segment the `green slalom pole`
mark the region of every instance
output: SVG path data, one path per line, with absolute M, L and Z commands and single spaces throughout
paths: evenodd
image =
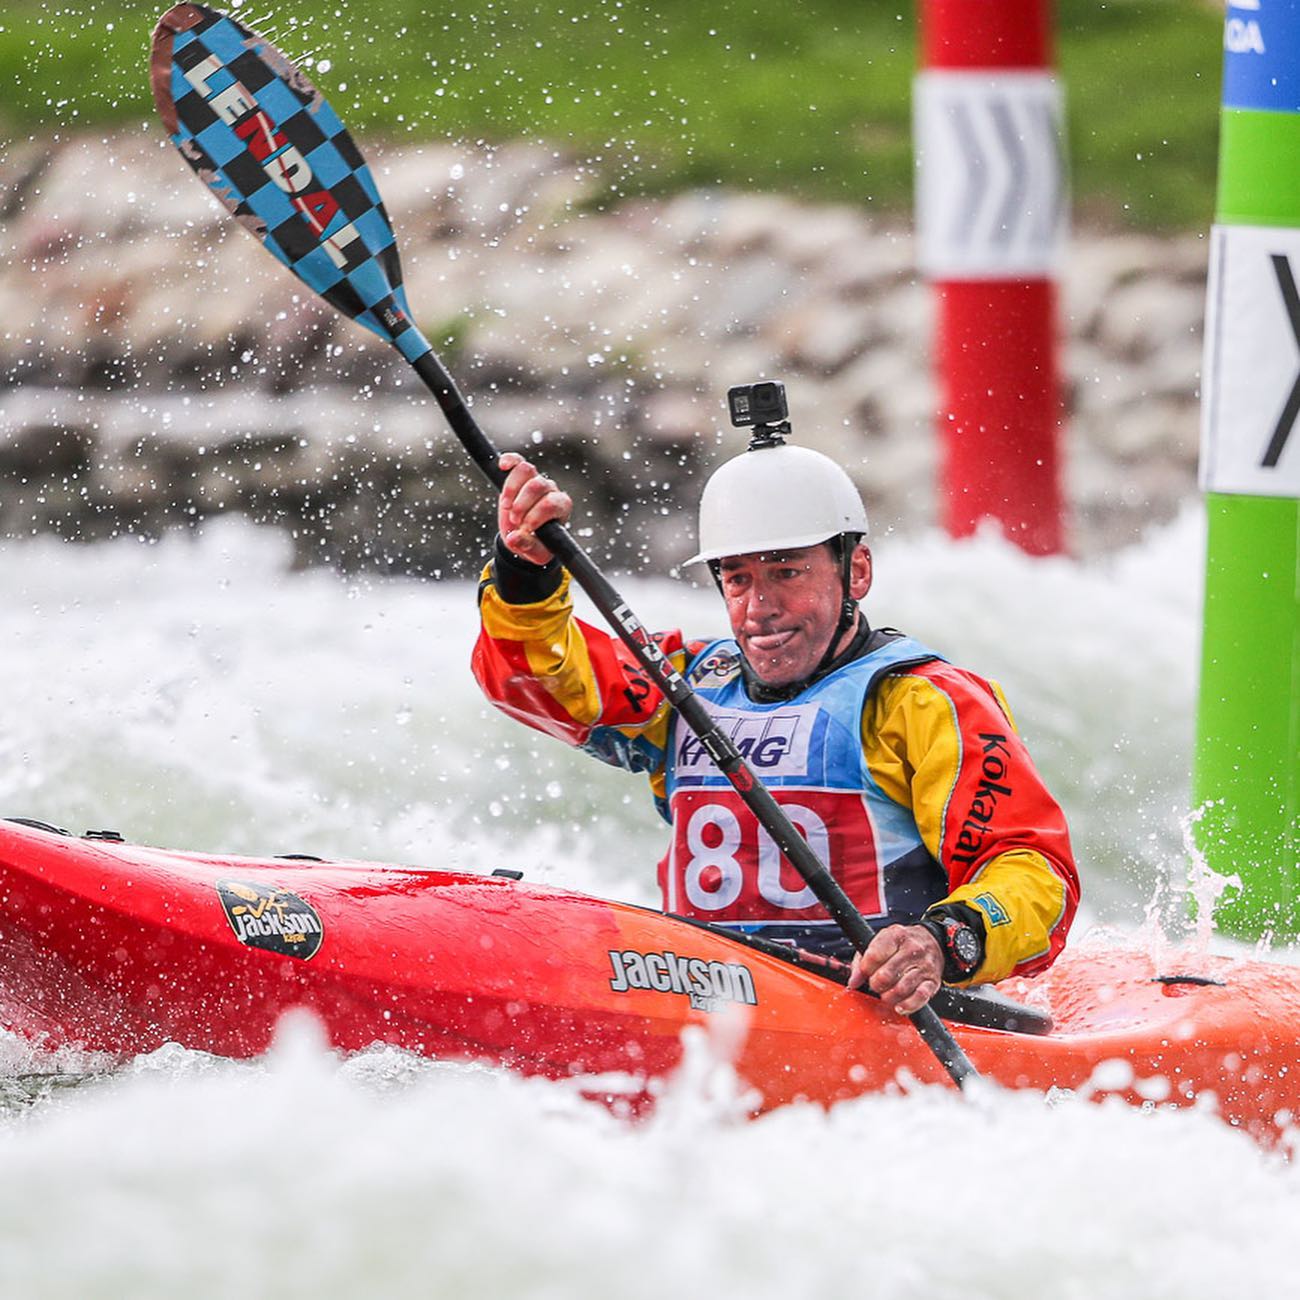
M 1207 311 L 1200 478 L 1207 495 L 1208 532 L 1204 625 L 1193 792 L 1197 845 L 1214 871 L 1241 879 L 1243 889 L 1226 896 L 1216 915 L 1219 928 L 1243 937 L 1300 935 L 1300 0 L 1243 0 L 1227 6 L 1217 215 L 1211 250 Z

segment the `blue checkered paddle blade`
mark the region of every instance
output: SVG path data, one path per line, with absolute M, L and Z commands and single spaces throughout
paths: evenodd
M 415 361 L 432 348 L 410 319 L 394 235 L 371 173 L 337 115 L 310 81 L 274 45 L 230 17 L 203 5 L 180 3 L 161 17 L 152 39 L 151 80 L 157 109 L 181 154 L 227 210 L 315 292 Z

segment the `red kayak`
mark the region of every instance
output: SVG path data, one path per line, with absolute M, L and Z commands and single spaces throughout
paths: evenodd
M 769 950 L 654 911 L 521 882 L 514 872 L 486 876 L 411 867 L 285 858 L 251 859 L 157 850 L 99 836 L 79 838 L 31 823 L 0 822 L 0 1024 L 38 1042 L 130 1056 L 171 1043 L 235 1058 L 264 1052 L 284 1011 L 310 1007 L 335 1047 L 348 1052 L 381 1042 L 440 1058 L 483 1061 L 550 1078 L 590 1079 L 594 1095 L 610 1090 L 609 1075 L 624 1076 L 616 1104 L 642 1110 L 682 1057 L 682 1029 L 744 1017 L 735 1066 L 764 1109 L 804 1098 L 825 1104 L 911 1078 L 947 1085 L 947 1076 L 907 1021 L 841 986 L 845 969 L 771 945 Z M 1188 1104 L 1215 1098 L 1222 1117 L 1268 1143 L 1300 1112 L 1300 972 L 1293 967 L 1201 957 L 1194 971 L 1158 968 L 1141 952 L 1066 953 L 1047 975 L 1001 988 L 1034 1004 L 950 990 L 935 1004 L 980 1072 L 1014 1088 L 1089 1087 L 1140 1103 Z

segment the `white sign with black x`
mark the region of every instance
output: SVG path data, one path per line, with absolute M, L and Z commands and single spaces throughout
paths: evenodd
M 1204 490 L 1218 493 L 1300 497 L 1300 331 L 1300 229 L 1221 225 L 1214 228 L 1211 248 L 1205 339 L 1199 482 Z

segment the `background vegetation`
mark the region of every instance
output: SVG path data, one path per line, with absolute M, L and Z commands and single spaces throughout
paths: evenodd
M 774 190 L 905 213 L 911 204 L 910 85 L 917 58 L 915 6 L 890 0 L 418 0 L 287 0 L 228 3 L 227 7 L 314 67 L 315 78 L 355 131 L 395 136 L 541 139 L 594 160 L 607 180 L 609 198 L 706 184 Z M 1221 8 L 1195 0 L 1057 0 L 1059 61 L 1067 92 L 1076 216 L 1095 223 L 1168 230 L 1206 226 L 1212 217 L 1221 55 Z M 161 0 L 76 0 L 70 3 L 11 2 L 0 9 L 0 145 L 35 134 L 132 123 L 154 130 L 144 54 Z

